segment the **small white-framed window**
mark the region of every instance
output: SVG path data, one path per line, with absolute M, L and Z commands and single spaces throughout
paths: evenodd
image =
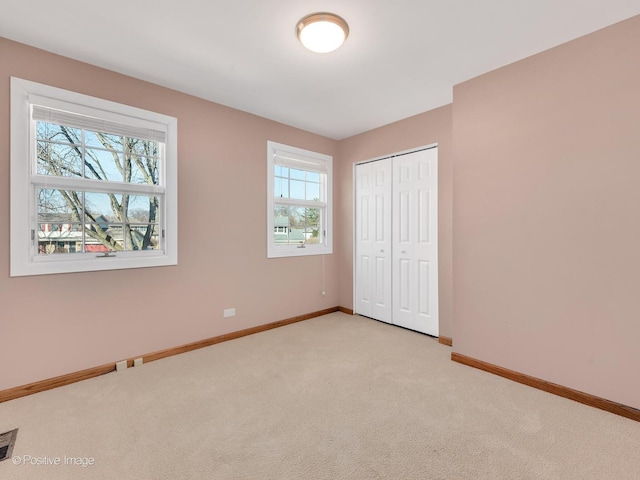
M 267 147 L 267 258 L 323 254 L 332 254 L 332 157 L 327 155 L 269 141 Z
M 20 276 L 173 265 L 177 264 L 177 118 L 17 78 L 11 78 L 11 276 Z

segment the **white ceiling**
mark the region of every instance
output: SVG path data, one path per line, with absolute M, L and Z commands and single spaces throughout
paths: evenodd
M 1 36 L 145 80 L 336 139 L 342 139 L 452 102 L 453 85 L 640 13 L 640 0 L 241 0 L 112 0 L 105 2 L 81 0 L 1 0 L 0 31 Z M 295 37 L 295 25 L 302 16 L 319 11 L 333 11 L 347 20 L 351 34 L 341 49 L 329 54 L 315 54 L 305 50 Z

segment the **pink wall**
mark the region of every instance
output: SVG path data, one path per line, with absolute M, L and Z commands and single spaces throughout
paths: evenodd
M 336 255 L 283 259 L 266 259 L 266 141 L 271 140 L 333 155 L 338 148 L 335 141 L 141 81 L 0 38 L 0 261 L 0 365 L 10 366 L 0 372 L 0 390 L 88 368 L 130 357 L 338 305 L 337 270 Z M 9 76 L 15 76 L 178 117 L 179 145 L 179 265 L 175 267 L 9 278 Z M 222 319 L 222 309 L 236 307 L 237 317 Z M 326 297 L 322 296 L 322 261 L 326 268 Z
M 454 90 L 453 123 L 454 159 L 454 350 L 462 354 L 640 409 L 640 16 L 458 85 Z
M 456 86 L 453 104 L 338 142 L 0 38 L 0 176 L 0 362 L 14 366 L 0 374 L 0 390 L 336 305 L 352 308 L 353 163 L 431 143 L 439 143 L 440 331 L 443 336 L 453 337 L 456 352 L 640 409 L 640 294 L 640 187 L 640 55 L 640 16 Z M 176 116 L 179 121 L 179 193 L 180 263 L 177 267 L 33 277 L 9 278 L 9 76 L 16 76 Z M 327 297 L 321 297 L 322 257 L 267 260 L 265 240 L 266 140 L 272 140 L 334 155 L 335 254 L 325 257 Z M 222 309 L 236 307 L 238 316 L 223 320 Z
M 439 286 L 440 336 L 452 337 L 452 143 L 451 139 L 452 117 L 452 106 L 448 105 L 341 141 L 339 148 L 339 165 L 336 169 L 336 205 L 339 210 L 342 229 L 337 240 L 339 247 L 337 251 L 340 287 L 339 304 L 353 309 L 353 165 L 358 162 L 434 143 L 438 144 L 438 164 L 439 268 Z

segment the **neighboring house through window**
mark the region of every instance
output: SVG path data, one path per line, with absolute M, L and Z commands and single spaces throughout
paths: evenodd
M 268 175 L 267 230 L 267 247 L 268 258 L 332 253 L 332 157 L 330 156 L 268 141 L 267 150 Z
M 177 119 L 168 116 L 12 77 L 11 92 L 11 275 L 16 276 L 171 265 L 177 264 Z

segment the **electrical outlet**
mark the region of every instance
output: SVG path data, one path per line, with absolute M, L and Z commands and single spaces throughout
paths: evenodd
M 231 308 L 229 309 L 225 309 L 223 312 L 223 317 L 231 317 L 236 315 L 236 313 L 235 308 Z
M 143 358 L 138 358 L 134 359 L 134 367 L 138 367 L 143 365 Z
M 116 371 L 120 372 L 126 369 L 127 369 L 128 365 L 127 364 L 127 360 L 123 360 L 116 363 Z

